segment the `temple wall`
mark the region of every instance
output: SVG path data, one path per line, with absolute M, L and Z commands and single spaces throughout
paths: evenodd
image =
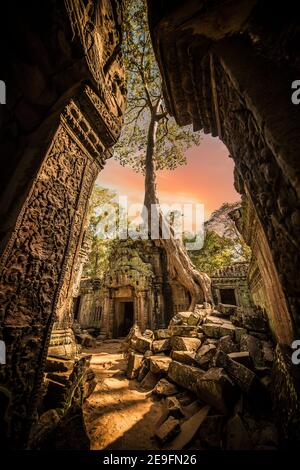
M 21 4 L 16 14 L 12 4 L 7 6 L 6 21 L 12 20 L 16 26 L 14 41 L 1 40 L 7 92 L 7 105 L 1 107 L 1 129 L 0 138 L 1 168 L 0 212 L 1 216 L 0 243 L 0 337 L 7 344 L 7 364 L 0 369 L 0 395 L 8 398 L 0 414 L 4 419 L 2 424 L 9 447 L 25 447 L 31 426 L 37 420 L 37 407 L 48 345 L 55 347 L 72 343 L 71 332 L 73 287 L 78 275 L 77 264 L 85 226 L 88 199 L 95 179 L 111 154 L 110 148 L 117 140 L 121 130 L 122 116 L 126 99 L 126 90 L 119 46 L 121 38 L 122 3 L 114 0 L 99 0 L 95 5 L 93 16 L 95 40 L 88 51 L 84 26 L 89 17 L 86 5 L 80 0 L 73 1 L 71 10 L 66 2 L 46 0 L 38 5 Z
M 278 278 L 285 299 L 286 309 L 281 311 L 283 324 L 289 329 L 285 334 L 286 342 L 298 335 L 300 328 L 299 304 L 300 300 L 299 265 L 299 216 L 300 212 L 299 195 L 300 191 L 299 176 L 299 133 L 300 109 L 291 102 L 291 85 L 299 70 L 299 54 L 298 47 L 300 8 L 285 10 L 285 21 L 277 23 L 282 14 L 280 5 L 275 5 L 271 15 L 264 1 L 243 2 L 238 0 L 225 4 L 219 1 L 203 6 L 203 2 L 156 2 L 148 0 L 150 26 L 154 48 L 163 78 L 165 99 L 169 110 L 180 126 L 193 124 L 194 129 L 217 136 L 223 141 L 235 163 L 236 188 L 242 195 L 247 192 L 250 196 L 264 235 L 262 251 L 278 274 L 263 271 L 261 276 L 267 276 L 265 282 L 269 284 L 271 275 L 276 286 Z M 281 29 L 280 34 L 275 33 L 279 24 Z M 279 330 L 275 332 L 278 338 L 282 335 Z M 281 325 L 276 323 L 274 329 Z

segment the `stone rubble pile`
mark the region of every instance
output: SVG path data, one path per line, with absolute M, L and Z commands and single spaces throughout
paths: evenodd
M 75 449 L 88 450 L 90 447 L 90 441 L 85 426 L 82 407 L 85 400 L 91 395 L 95 388 L 97 383 L 94 371 L 90 367 L 91 355 L 86 355 L 78 359 L 64 359 L 52 357 L 48 357 L 45 367 L 45 378 L 43 384 L 43 391 L 40 398 L 39 409 L 39 419 L 32 428 L 29 443 L 29 448 L 36 450 L 54 449 L 57 450 L 68 450 Z
M 162 415 L 157 425 L 155 437 L 164 449 L 180 449 L 184 447 L 195 449 L 278 449 L 278 433 L 272 417 L 271 399 L 272 376 L 271 371 L 274 358 L 274 350 L 266 321 L 261 311 L 254 309 L 244 313 L 239 307 L 222 305 L 216 310 L 208 304 L 196 305 L 194 312 L 179 312 L 171 320 L 168 328 L 142 332 L 135 324 L 123 343 L 128 359 L 127 377 L 139 381 L 141 389 L 149 391 L 155 399 L 162 401 Z

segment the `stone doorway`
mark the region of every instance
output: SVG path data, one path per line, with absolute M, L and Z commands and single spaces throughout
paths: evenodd
M 227 288 L 225 289 L 220 289 L 220 293 L 221 303 L 224 304 L 237 305 L 235 293 L 235 290 L 231 288 Z
M 128 300 L 124 301 L 117 301 L 116 303 L 114 321 L 113 330 L 113 334 L 114 338 L 124 337 L 128 334 L 130 329 L 133 325 L 134 319 L 134 304 L 132 300 Z

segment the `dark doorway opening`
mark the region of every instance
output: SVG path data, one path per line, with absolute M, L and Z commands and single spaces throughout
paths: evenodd
M 74 321 L 78 321 L 79 319 L 80 306 L 81 296 L 77 296 L 79 297 L 74 298 L 73 303 L 73 315 Z
M 220 289 L 220 293 L 221 303 L 225 304 L 236 305 L 237 305 L 235 293 L 235 290 L 233 289 Z
M 133 301 L 124 301 L 122 302 L 120 301 L 116 303 L 114 323 L 114 337 L 118 338 L 119 337 L 126 337 L 130 330 L 133 325 L 134 317 L 134 305 Z

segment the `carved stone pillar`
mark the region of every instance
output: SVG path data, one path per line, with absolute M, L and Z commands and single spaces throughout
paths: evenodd
M 149 322 L 148 313 L 149 311 L 147 303 L 147 292 L 143 290 L 138 292 L 137 297 L 138 312 L 137 313 L 137 323 L 141 330 L 144 331 L 149 326 Z
M 7 365 L 0 368 L 0 382 L 5 394 L 10 397 L 7 428 L 7 435 L 23 440 L 35 418 L 35 407 L 37 402 L 39 389 L 43 376 L 43 366 L 47 354 L 51 330 L 53 325 L 50 353 L 57 355 L 70 356 L 76 352 L 74 337 L 70 329 L 72 320 L 72 289 L 76 276 L 76 264 L 81 244 L 89 196 L 95 179 L 107 156 L 107 149 L 113 142 L 113 125 L 105 135 L 104 130 L 108 119 L 97 96 L 86 86 L 80 96 L 69 103 L 61 116 L 61 121 L 17 221 L 13 234 L 1 259 L 0 270 L 0 305 L 1 335 L 6 344 L 7 352 Z M 97 126 L 102 129 L 102 141 L 93 129 Z M 83 113 L 94 119 L 92 128 Z
M 110 299 L 110 296 L 109 289 L 108 289 L 103 292 L 104 301 L 103 299 L 102 316 L 100 330 L 100 335 L 102 339 L 109 338 L 110 321 L 111 303 L 112 299 Z

